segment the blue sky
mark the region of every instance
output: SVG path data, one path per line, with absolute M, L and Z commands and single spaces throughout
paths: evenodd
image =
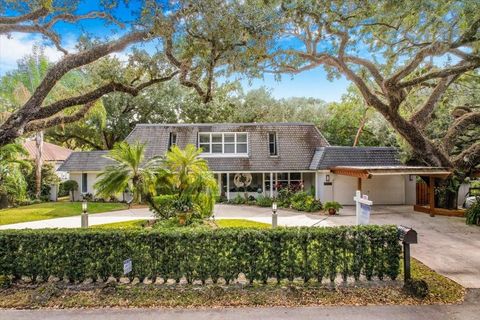
M 344 78 L 337 79 L 333 81 L 327 80 L 325 71 L 321 67 L 304 72 L 293 77 L 289 75 L 283 75 L 280 81 L 275 80 L 274 76 L 270 74 L 266 74 L 263 79 L 254 79 L 252 80 L 242 79 L 241 82 L 246 91 L 264 86 L 270 89 L 274 97 L 278 98 L 299 97 L 310 97 L 319 98 L 328 102 L 335 101 L 339 101 L 342 94 L 346 92 L 348 81 Z M 45 44 L 39 35 L 12 34 L 10 39 L 4 36 L 0 36 L 0 76 L 16 67 L 16 61 L 25 55 L 30 53 L 34 45 L 42 44 L 45 45 L 45 52 L 49 59 L 54 61 L 61 58 L 62 54 L 55 49 L 51 44 Z M 118 29 L 115 25 L 105 26 L 104 20 L 94 19 L 92 20 L 84 20 L 77 24 L 65 23 L 57 23 L 55 30 L 61 34 L 64 47 L 72 50 L 79 35 L 84 31 L 86 31 L 100 38 L 120 34 Z M 138 3 L 135 1 L 131 1 L 128 8 L 123 5 L 116 10 L 115 15 L 123 21 L 128 21 L 132 19 L 131 12 L 138 9 Z M 79 8 L 79 12 L 84 13 L 98 8 L 91 7 L 91 2 L 87 5 Z M 119 55 L 125 57 L 125 53 L 119 53 Z

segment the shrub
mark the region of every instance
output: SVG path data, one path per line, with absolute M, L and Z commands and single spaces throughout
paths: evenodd
M 157 218 L 162 219 L 169 219 L 176 216 L 177 210 L 177 206 L 178 196 L 174 195 L 162 195 L 146 199 L 149 204 L 151 209 L 154 213 Z
M 60 183 L 59 190 L 59 196 L 64 196 L 68 195 L 71 196 L 73 192 L 78 190 L 78 183 L 74 180 L 67 180 L 67 181 Z
M 467 224 L 472 225 L 480 225 L 480 196 L 478 197 L 477 197 L 475 202 L 472 205 L 472 206 L 465 211 L 466 221 Z
M 272 198 L 263 196 L 264 195 L 259 195 L 256 199 L 256 204 L 261 207 L 271 207 L 272 203 Z
M 291 201 L 291 208 L 300 211 L 312 212 L 319 211 L 322 209 L 322 205 L 320 201 L 315 199 L 314 197 L 310 195 L 305 192 L 298 192 L 294 194 L 293 194 L 290 201 Z
M 422 299 L 426 298 L 429 293 L 429 288 L 427 283 L 425 280 L 411 279 L 404 284 L 404 288 L 408 294 L 409 294 L 415 297 Z
M 154 280 L 158 277 L 180 281 L 184 276 L 190 284 L 196 280 L 205 281 L 211 278 L 214 282 L 223 277 L 228 283 L 243 273 L 249 282 L 256 281 L 266 282 L 270 278 L 294 280 L 301 277 L 304 281 L 328 279 L 334 281 L 337 276 L 358 279 L 363 273 L 368 279 L 388 277 L 394 279 L 399 275 L 400 249 L 396 226 L 355 226 L 330 228 L 284 228 L 264 229 L 232 228 L 210 230 L 185 228 L 173 230 L 100 230 L 88 229 L 8 230 L 0 231 L 0 275 L 19 279 L 24 276 L 36 281 L 45 281 L 51 276 L 72 282 L 83 281 L 88 278 L 106 280 L 110 277 L 121 278 L 123 271 L 123 260 L 132 258 L 133 270 L 128 276 L 132 279 L 137 276 L 141 281 L 147 277 Z
M 239 205 L 242 204 L 246 204 L 247 202 L 248 201 L 244 197 L 239 194 L 237 194 L 234 199 L 229 200 L 229 202 L 227 203 Z

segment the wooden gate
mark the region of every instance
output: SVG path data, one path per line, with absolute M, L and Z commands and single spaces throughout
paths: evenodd
M 428 205 L 429 203 L 429 189 L 427 183 L 423 182 L 417 182 L 416 185 L 416 204 L 419 205 Z

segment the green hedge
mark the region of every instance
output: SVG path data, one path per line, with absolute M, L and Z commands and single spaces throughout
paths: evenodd
M 400 247 L 395 226 L 363 226 L 359 227 L 318 228 L 278 228 L 265 230 L 234 228 L 210 230 L 125 231 L 111 230 L 9 230 L 0 232 L 0 275 L 13 276 L 16 280 L 23 276 L 31 277 L 35 281 L 47 280 L 51 276 L 70 281 L 82 281 L 88 278 L 105 280 L 110 276 L 118 278 L 122 276 L 124 259 L 131 258 L 133 262 L 133 270 L 129 277 L 174 279 L 178 282 L 184 276 L 190 284 L 194 280 L 205 281 L 210 278 L 215 282 L 221 277 L 230 282 L 243 272 L 249 282 L 256 281 L 266 282 L 268 278 L 287 279 L 302 278 L 306 281 L 328 279 L 332 281 L 340 274 L 346 280 L 349 276 L 357 279 L 364 274 L 369 280 L 374 277 L 395 279 L 399 273 Z

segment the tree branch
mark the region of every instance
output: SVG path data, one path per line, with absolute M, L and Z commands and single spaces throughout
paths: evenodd
M 475 125 L 480 128 L 480 112 L 469 112 L 456 119 L 452 125 L 451 125 L 443 139 L 443 145 L 446 151 L 448 152 L 451 150 L 455 143 L 456 138 L 460 135 L 471 125 Z
M 49 11 L 47 8 L 43 7 L 41 8 L 36 10 L 30 13 L 24 15 L 12 17 L 0 17 L 0 24 L 13 24 L 20 23 L 28 21 L 33 21 L 45 16 L 48 15 Z
M 428 80 L 438 78 L 445 78 L 452 75 L 459 75 L 468 71 L 470 71 L 480 67 L 480 60 L 473 63 L 460 63 L 452 67 L 444 69 L 438 71 L 434 71 L 426 74 L 407 81 L 400 82 L 397 86 L 401 88 L 404 88 L 420 84 Z
M 474 168 L 480 164 L 480 141 L 478 141 L 472 145 L 457 156 L 453 160 L 454 165 L 461 170 L 467 172 Z
M 422 107 L 410 118 L 410 122 L 414 125 L 423 130 L 427 124 L 430 120 L 435 107 L 442 97 L 445 92 L 448 88 L 458 77 L 458 75 L 454 75 L 456 76 L 451 76 L 441 79 L 428 98 Z
M 127 93 L 133 96 L 137 96 L 140 92 L 142 90 L 152 85 L 170 80 L 180 72 L 176 71 L 165 77 L 153 79 L 134 87 L 119 83 L 112 82 L 87 93 L 55 102 L 40 109 L 33 115 L 34 119 L 41 119 L 50 117 L 63 110 L 69 107 L 85 104 L 94 101 L 107 94 L 113 92 L 122 92 Z
M 65 124 L 75 122 L 83 118 L 85 115 L 91 108 L 94 104 L 94 101 L 93 101 L 83 106 L 79 111 L 78 111 L 72 115 L 68 116 L 59 116 L 52 118 L 41 120 L 34 121 L 25 126 L 24 132 L 26 133 L 31 132 L 35 132 L 43 130 L 50 127 L 56 126 L 61 124 Z

